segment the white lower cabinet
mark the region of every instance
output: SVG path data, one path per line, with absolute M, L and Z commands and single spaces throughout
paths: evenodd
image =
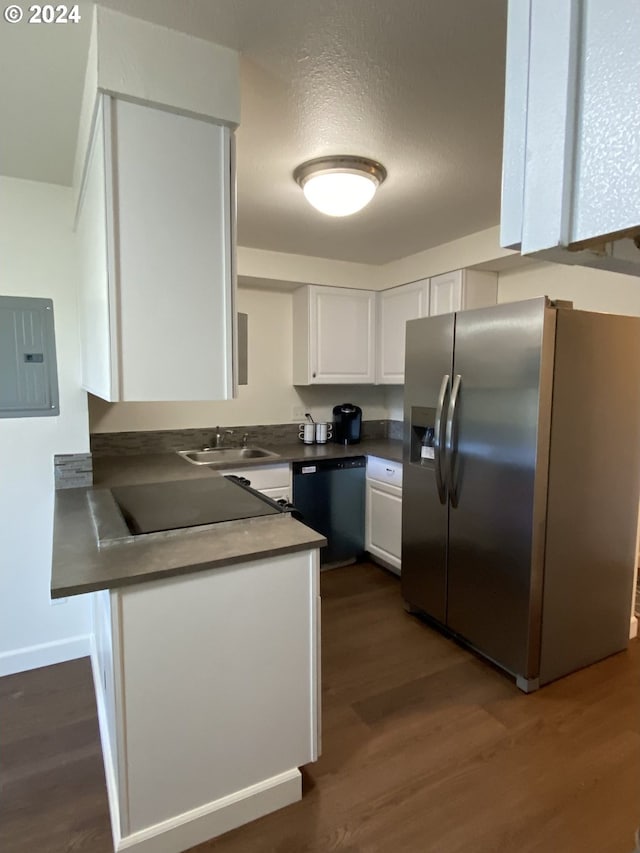
M 309 549 L 141 583 L 95 594 L 93 605 L 93 670 L 115 849 L 170 853 L 184 850 L 302 798 L 300 767 L 318 759 L 320 739 L 320 613 L 318 549 Z
M 261 493 L 276 501 L 280 500 L 284 500 L 291 503 L 291 499 L 292 491 L 288 486 L 286 487 L 272 488 L 260 489 Z
M 226 476 L 232 475 L 249 479 L 251 487 L 275 500 L 285 499 L 290 502 L 292 493 L 291 468 L 289 464 L 256 466 L 255 468 L 242 468 L 235 470 L 224 470 L 220 473 Z
M 370 456 L 367 462 L 366 513 L 365 532 L 365 547 L 372 557 L 399 575 L 401 566 L 401 524 L 402 502 L 402 464 Z

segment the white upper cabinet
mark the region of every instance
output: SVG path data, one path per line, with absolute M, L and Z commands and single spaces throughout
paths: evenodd
M 375 293 L 370 291 L 309 285 L 295 290 L 293 296 L 293 383 L 297 385 L 318 384 L 374 384 L 375 377 Z
M 431 278 L 430 312 L 431 316 L 463 310 L 490 306 L 497 303 L 497 273 L 467 269 L 463 269 L 440 275 Z
M 640 6 L 636 0 L 585 0 L 579 3 L 574 0 L 509 0 L 506 74 L 501 231 L 501 245 L 555 261 L 596 267 L 640 275 L 640 252 L 632 238 L 640 235 L 640 174 L 637 142 L 640 137 Z
M 377 375 L 377 382 L 381 384 L 400 384 L 404 383 L 405 329 L 408 320 L 429 316 L 429 279 L 415 282 L 378 293 Z
M 84 388 L 108 401 L 219 400 L 234 396 L 233 368 L 235 271 L 234 266 L 233 133 L 221 124 L 102 95 L 98 98 L 97 117 L 86 161 L 77 214 Z

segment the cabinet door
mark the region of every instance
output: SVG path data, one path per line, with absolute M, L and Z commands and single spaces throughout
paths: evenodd
M 468 269 L 463 269 L 433 277 L 431 281 L 431 296 L 430 315 L 444 314 L 462 310 L 488 307 L 497 303 L 497 274 L 493 272 Z
M 462 310 L 489 307 L 497 304 L 498 277 L 495 272 L 467 269 L 463 271 Z
M 112 99 L 113 178 L 117 228 L 120 382 L 119 399 L 137 401 L 226 399 L 232 397 L 233 305 L 234 295 L 232 197 L 232 139 L 228 129 L 208 122 L 135 103 Z
M 375 481 L 367 481 L 367 497 L 365 543 L 366 550 L 400 573 L 401 561 L 401 530 L 402 490 L 394 486 L 380 484 Z
M 449 313 L 461 310 L 463 306 L 463 270 L 458 270 L 451 272 L 436 276 L 431 279 L 431 288 L 430 309 L 429 314 L 432 316 Z
M 349 289 L 314 287 L 311 289 L 310 320 L 311 368 L 311 383 L 354 384 L 375 383 L 374 341 L 375 327 L 375 292 Z
M 115 344 L 117 337 L 117 314 L 112 276 L 114 264 L 112 254 L 113 219 L 109 212 L 110 199 L 107 194 L 111 172 L 110 145 L 105 145 L 105 135 L 110 136 L 110 114 L 104 110 L 108 99 L 104 97 L 99 102 L 94 130 L 86 156 L 84 181 L 78 204 L 76 232 L 80 282 L 78 301 L 79 305 L 82 361 L 82 385 L 84 389 L 108 401 L 118 400 L 117 390 L 119 386 L 117 348 Z
M 620 0 L 616 2 L 556 3 L 536 1 L 509 4 L 508 15 L 505 113 L 500 245 L 561 263 L 580 264 L 640 275 L 640 256 L 629 238 L 640 228 L 638 153 L 637 147 L 640 107 L 638 100 L 640 25 L 637 0 Z
M 404 383 L 405 329 L 407 320 L 428 316 L 429 310 L 429 280 L 427 279 L 378 293 L 378 300 L 377 377 L 377 382 L 383 384 L 400 384 Z

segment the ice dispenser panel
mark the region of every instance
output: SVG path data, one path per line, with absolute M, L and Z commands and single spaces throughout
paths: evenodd
M 412 407 L 410 418 L 410 463 L 428 466 L 433 466 L 434 452 L 435 422 L 436 409 L 428 407 Z

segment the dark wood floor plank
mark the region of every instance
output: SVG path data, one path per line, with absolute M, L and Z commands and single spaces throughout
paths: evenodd
M 192 853 L 397 853 L 628 853 L 633 847 L 633 833 L 640 819 L 640 643 L 632 641 L 629 650 L 526 696 L 506 676 L 403 611 L 398 579 L 369 563 L 323 573 L 323 753 L 319 761 L 303 769 L 304 800 L 193 849 Z M 90 671 L 86 659 L 0 680 L 0 851 L 8 853 L 110 853 L 112 846 Z
M 23 737 L 32 737 L 39 733 L 49 733 L 68 723 L 75 723 L 81 720 L 95 720 L 96 708 L 89 658 L 81 658 L 57 667 L 46 667 L 0 678 L 0 706 L 3 711 L 0 728 L 0 748 Z

